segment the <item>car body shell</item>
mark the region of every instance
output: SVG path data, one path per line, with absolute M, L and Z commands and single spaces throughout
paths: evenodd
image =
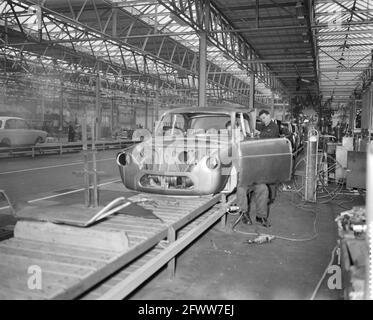
M 292 168 L 292 150 L 290 141 L 285 138 L 261 139 L 250 137 L 248 132 L 246 137 L 242 137 L 242 132 L 238 128 L 231 135 L 217 134 L 206 134 L 170 136 L 153 136 L 145 141 L 124 150 L 117 155 L 117 162 L 123 183 L 129 189 L 144 192 L 173 195 L 191 195 L 195 196 L 211 194 L 222 192 L 231 192 L 237 185 L 238 178 L 243 184 L 252 185 L 258 183 L 276 183 L 290 180 Z M 195 114 L 207 114 L 211 116 L 225 114 L 233 123 L 238 120 L 238 115 L 244 115 L 250 125 L 250 131 L 255 121 L 245 109 L 231 108 L 205 107 L 207 108 L 185 108 L 173 109 L 170 113 L 186 113 L 191 117 Z
M 0 145 L 4 147 L 22 146 L 29 145 L 34 145 L 37 143 L 46 141 L 47 132 L 30 128 L 30 127 L 24 119 L 16 117 L 0 117 Z

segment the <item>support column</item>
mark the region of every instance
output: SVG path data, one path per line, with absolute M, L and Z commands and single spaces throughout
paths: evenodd
M 203 29 L 199 34 L 199 84 L 198 107 L 206 107 L 207 105 L 206 89 L 207 81 L 207 34 L 209 31 L 210 5 L 210 0 L 202 0 L 201 5 L 201 12 L 200 17 L 198 22 Z
M 225 214 L 221 217 L 220 222 L 221 226 L 220 224 L 221 231 L 222 230 L 224 231 L 226 228 L 227 217 L 227 213 L 223 213 Z M 221 199 L 221 205 L 224 206 L 226 205 L 227 201 L 227 196 L 224 194 L 222 194 Z
M 274 118 L 274 94 L 272 91 L 271 96 L 271 118 Z
M 159 82 L 160 81 L 156 80 L 156 84 L 155 101 L 155 121 L 158 121 L 159 119 L 159 114 L 160 98 L 160 91 L 159 93 L 160 87 Z
M 366 240 L 367 242 L 368 252 L 366 260 L 366 272 L 365 295 L 365 300 L 373 300 L 373 238 L 373 198 L 370 196 L 366 196 L 366 206 L 367 228 L 367 235 Z M 373 145 L 371 142 L 368 146 L 367 155 L 367 195 L 372 194 L 373 190 Z
M 155 111 L 154 100 L 152 104 L 151 117 L 151 122 L 150 127 L 151 127 L 150 129 L 152 133 L 154 131 L 155 115 Z
M 133 127 L 134 125 L 133 129 L 136 129 L 137 127 L 137 122 L 136 124 L 137 118 L 137 114 L 136 114 L 137 112 L 135 104 L 132 101 L 131 105 L 132 103 L 133 111 Z
M 59 139 L 61 139 L 63 130 L 63 118 L 64 100 L 64 85 L 62 81 L 61 80 L 60 87 L 60 101 L 59 118 Z
M 115 107 L 116 107 L 115 110 L 116 113 L 115 126 L 119 128 L 120 126 L 120 112 L 119 103 L 117 104 L 116 102 Z
M 45 98 L 44 94 L 41 94 L 41 108 L 42 118 L 41 120 L 43 121 L 43 125 L 44 125 L 45 117 Z
M 201 107 L 206 107 L 206 84 L 207 76 L 206 72 L 207 58 L 207 34 L 205 31 L 201 31 L 199 35 L 199 83 L 198 106 Z
M 42 40 L 42 11 L 40 6 L 36 6 L 36 19 L 38 32 L 38 36 L 40 43 Z
M 115 37 L 117 36 L 117 19 L 118 9 L 116 8 L 111 9 L 113 10 L 112 21 L 112 36 Z
M 101 126 L 102 118 L 102 114 L 101 95 L 100 97 L 101 89 L 101 77 L 99 72 L 97 73 L 96 86 L 96 107 L 95 111 L 96 123 L 96 138 L 98 141 L 101 137 Z M 100 70 L 100 68 L 97 69 Z
M 111 137 L 112 135 L 113 137 L 114 127 L 115 127 L 114 122 L 114 114 L 115 102 L 115 98 L 113 95 L 112 100 L 111 109 L 110 126 Z
M 145 100 L 145 120 L 144 118 L 145 122 L 144 120 L 145 129 L 148 129 L 148 123 L 149 109 L 148 98 L 146 93 Z
M 250 82 L 249 99 L 249 109 L 253 109 L 254 108 L 255 98 L 255 73 L 251 72 L 253 73 L 250 73 Z
M 285 121 L 286 119 L 286 103 L 284 99 L 283 102 L 283 110 L 282 121 Z

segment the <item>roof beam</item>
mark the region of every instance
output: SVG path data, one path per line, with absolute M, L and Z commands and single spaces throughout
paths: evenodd
M 42 5 L 43 15 L 50 17 L 48 19 L 57 20 L 61 23 L 81 32 L 84 30 L 86 31 L 86 39 L 89 43 L 92 42 L 102 41 L 102 51 L 107 43 L 116 48 L 130 53 L 136 52 L 136 54 L 142 55 L 152 59 L 154 59 L 177 70 L 181 70 L 186 71 L 189 76 L 196 76 L 196 71 L 192 64 L 190 67 L 178 65 L 176 61 L 172 61 L 173 55 L 169 58 L 170 55 L 166 55 L 166 50 L 162 50 L 162 56 L 143 47 L 144 42 L 136 43 L 126 41 L 112 35 L 111 30 L 107 30 L 104 32 L 92 22 L 86 23 L 84 14 L 85 10 L 84 5 L 80 10 L 81 13 L 79 22 L 71 16 L 65 15 L 55 11 L 46 6 L 48 3 L 47 1 L 43 7 Z M 144 22 L 126 12 L 121 12 L 121 16 L 127 15 L 126 16 L 132 23 L 134 21 L 142 27 L 154 30 L 152 26 L 148 25 Z M 162 39 L 167 39 L 167 41 L 177 45 L 179 50 L 185 50 L 195 57 L 198 55 L 195 52 L 180 44 L 172 38 L 163 37 Z M 228 75 L 222 79 L 222 83 L 211 83 L 211 79 L 209 79 L 210 84 L 224 87 L 225 79 L 232 76 Z M 97 9 L 100 9 L 110 13 L 107 9 L 113 7 L 108 4 L 105 8 L 96 6 Z M 25 3 L 33 5 L 39 0 L 23 0 Z M 95 20 L 103 18 L 102 13 L 95 12 Z M 68 39 L 71 44 L 75 42 L 74 37 L 69 35 Z M 107 51 L 103 51 L 105 58 L 111 58 L 110 53 L 108 56 Z M 66 4 L 67 12 L 71 13 L 70 10 Z M 128 31 L 129 36 L 132 28 L 130 27 Z M 121 31 L 117 30 L 117 34 L 121 34 Z M 234 91 L 235 88 L 226 88 Z M 160 40 L 157 45 L 163 42 Z M 67 32 L 67 28 L 66 30 L 60 32 Z M 137 64 L 137 60 L 133 61 Z M 189 57 L 185 60 L 188 61 Z M 239 81 L 244 81 L 240 79 Z
M 224 34 L 220 37 L 215 34 L 208 34 L 208 40 L 214 44 L 238 64 L 249 69 L 257 74 L 259 78 L 274 89 L 280 91 L 280 90 L 284 91 L 285 87 L 276 79 L 271 77 L 270 69 L 266 65 L 259 63 L 256 68 L 252 68 L 252 66 L 247 63 L 247 60 L 260 59 L 257 53 L 249 43 L 239 34 L 235 32 L 231 32 L 227 34 Z M 172 13 L 178 16 L 178 19 L 182 20 L 196 31 L 213 30 L 230 30 L 235 29 L 231 24 L 211 2 L 210 7 L 210 16 L 211 26 L 206 26 L 202 20 L 201 22 L 198 18 L 202 13 L 198 11 L 201 9 L 198 5 L 192 8 L 192 2 L 189 0 L 186 3 L 181 1 L 171 0 L 158 0 L 160 4 L 167 8 Z

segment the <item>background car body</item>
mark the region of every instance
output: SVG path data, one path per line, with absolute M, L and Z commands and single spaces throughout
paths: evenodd
M 47 132 L 40 130 L 32 129 L 29 125 L 24 119 L 15 117 L 0 117 L 0 146 L 6 147 L 13 146 L 34 145 L 45 141 L 47 134 Z
M 152 138 L 126 149 L 117 155 L 117 162 L 124 185 L 129 189 L 144 192 L 175 195 L 196 195 L 215 194 L 223 191 L 230 192 L 237 186 L 238 173 L 242 182 L 251 185 L 257 183 L 273 183 L 291 180 L 292 154 L 290 141 L 284 138 L 268 139 L 249 138 L 254 126 L 255 121 L 245 110 L 237 108 L 229 108 L 207 107 L 205 108 L 187 108 L 175 109 L 163 115 L 159 125 Z M 229 120 L 234 126 L 231 135 L 224 127 Z M 176 115 L 179 119 L 169 120 Z

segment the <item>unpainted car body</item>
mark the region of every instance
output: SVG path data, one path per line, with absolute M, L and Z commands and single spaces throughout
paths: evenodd
M 255 119 L 245 109 L 233 108 L 205 107 L 207 108 L 180 108 L 164 113 L 152 137 L 139 144 L 127 148 L 117 155 L 117 162 L 124 185 L 129 189 L 144 192 L 174 195 L 198 195 L 215 194 L 221 192 L 232 192 L 237 185 L 238 177 L 246 184 L 251 185 L 257 183 L 273 183 L 287 181 L 291 179 L 292 157 L 291 143 L 287 138 L 264 139 L 253 138 Z M 227 130 L 226 125 L 229 120 L 232 125 L 232 130 Z
M 41 143 L 45 141 L 47 134 L 47 132 L 40 130 L 32 129 L 29 125 L 24 119 L 16 117 L 0 117 L 0 146 L 4 147 L 19 146 L 30 145 L 34 145 L 37 143 Z

